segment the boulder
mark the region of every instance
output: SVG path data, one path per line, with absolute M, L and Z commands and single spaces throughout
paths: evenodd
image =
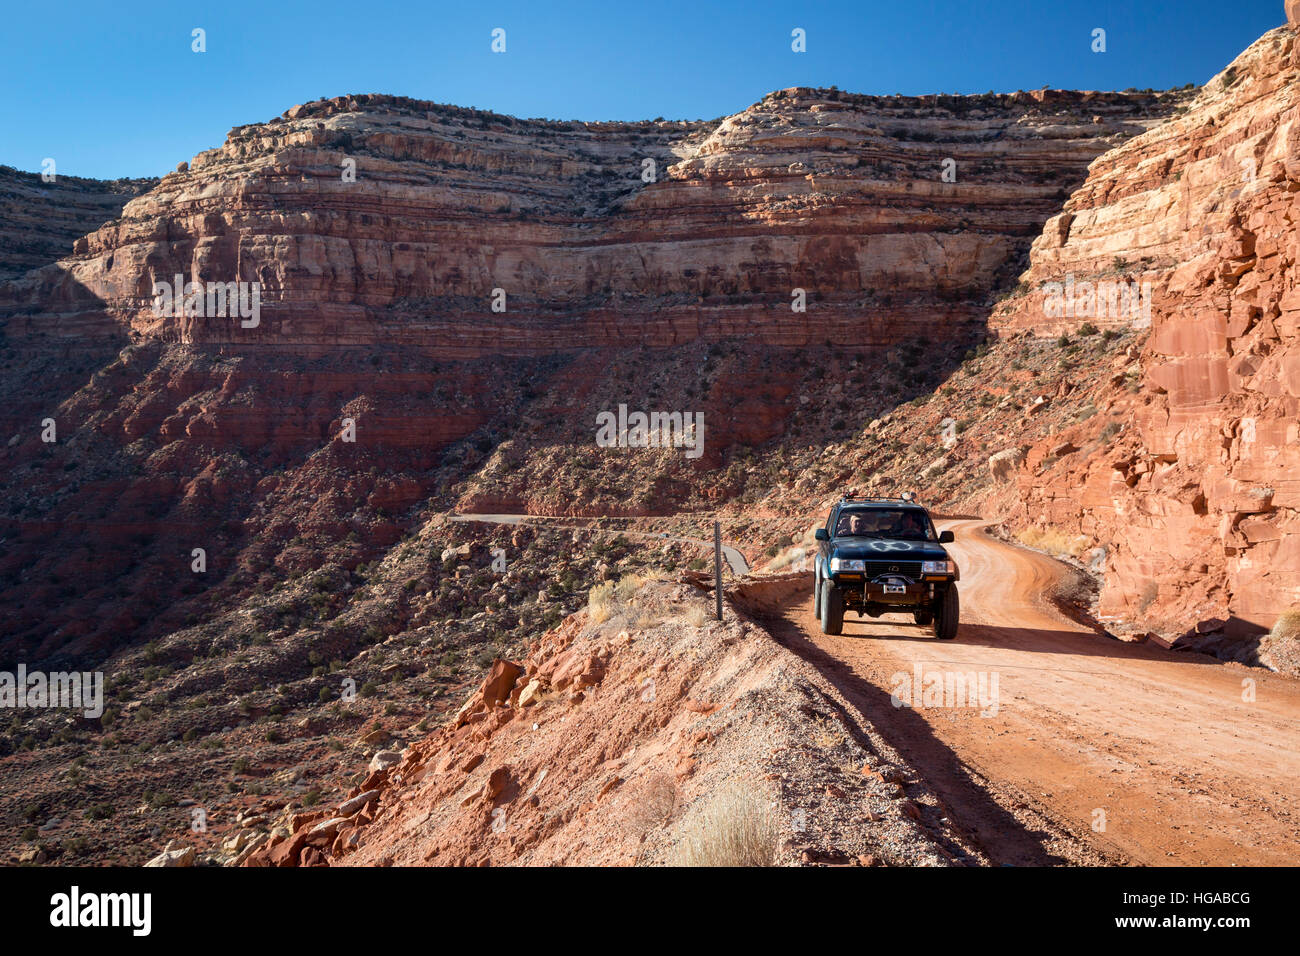
M 169 842 L 161 853 L 144 864 L 147 867 L 190 867 L 194 865 L 195 857 L 195 847 L 174 847 L 174 842 Z
M 480 689 L 481 702 L 490 709 L 499 705 L 507 700 L 518 679 L 523 673 L 523 669 L 516 663 L 502 659 L 496 659 L 493 664 Z
M 1008 481 L 1012 478 L 1024 459 L 1025 452 L 1019 448 L 1012 448 L 993 454 L 988 460 L 988 466 L 991 477 L 999 483 Z
M 366 806 L 379 796 L 380 790 L 374 789 L 362 793 L 346 801 L 339 805 L 337 812 L 341 817 L 349 817 Z
M 401 752 L 390 750 L 381 750 L 374 755 L 368 767 L 369 772 L 373 774 L 377 771 L 386 770 L 400 762 L 401 758 Z

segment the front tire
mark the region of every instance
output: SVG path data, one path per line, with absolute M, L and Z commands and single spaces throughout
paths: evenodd
M 951 640 L 956 637 L 959 625 L 959 596 L 955 584 L 950 584 L 944 591 L 943 596 L 936 601 L 933 625 L 935 636 L 941 640 Z
M 844 603 L 843 594 L 838 587 L 829 582 L 824 582 L 821 589 L 822 594 L 821 607 L 821 628 L 823 633 L 830 635 L 837 636 L 842 634 L 844 614 Z
M 822 579 L 819 571 L 815 567 L 814 572 L 814 582 L 813 611 L 814 615 L 820 617 L 821 609 L 822 585 Z

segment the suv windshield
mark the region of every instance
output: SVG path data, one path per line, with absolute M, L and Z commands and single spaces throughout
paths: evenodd
M 933 528 L 926 514 L 916 509 L 869 508 L 865 509 L 842 510 L 839 516 L 834 533 L 834 537 L 853 536 L 901 540 L 928 541 L 937 540 Z

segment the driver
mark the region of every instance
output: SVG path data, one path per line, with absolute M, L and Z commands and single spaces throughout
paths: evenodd
M 900 536 L 905 539 L 912 540 L 919 540 L 926 539 L 928 535 L 921 516 L 915 512 L 909 512 L 902 515 Z

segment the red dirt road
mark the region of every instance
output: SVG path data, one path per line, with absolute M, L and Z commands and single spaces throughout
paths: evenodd
M 902 615 L 859 619 L 851 613 L 839 638 L 821 634 L 807 592 L 773 624 L 783 642 L 821 667 L 941 795 L 955 822 L 983 847 L 995 864 L 1117 863 L 1157 865 L 1279 865 L 1300 863 L 1300 836 L 1294 802 L 1300 770 L 1300 683 L 1266 671 L 1102 637 L 1058 613 L 1045 598 L 1064 571 L 1057 561 L 988 537 L 979 521 L 945 523 L 958 537 L 951 550 L 961 569 L 962 625 L 955 640 L 943 643 Z M 929 701 L 940 706 L 895 707 L 889 696 L 919 667 L 921 673 L 984 674 L 989 707 L 951 706 L 962 701 Z M 1242 699 L 1247 681 L 1254 681 L 1255 700 Z

